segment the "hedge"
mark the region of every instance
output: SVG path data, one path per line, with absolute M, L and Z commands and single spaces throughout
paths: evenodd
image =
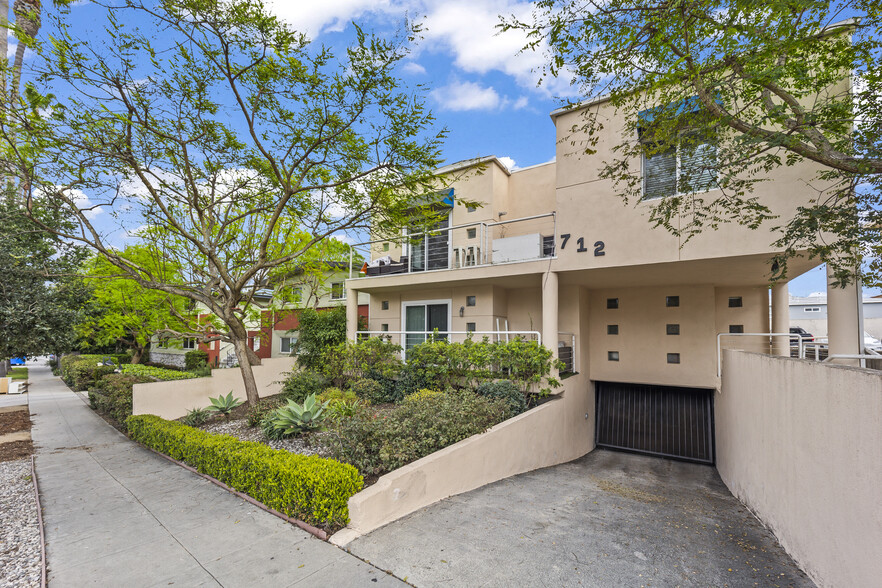
M 121 365 L 121 372 L 128 375 L 150 378 L 162 381 L 169 381 L 187 379 L 191 379 L 199 377 L 193 373 L 167 369 L 138 364 Z
M 116 370 L 113 366 L 107 366 L 99 365 L 101 361 L 107 358 L 107 355 L 71 355 L 69 356 L 64 356 L 61 361 L 61 375 L 63 380 L 72 388 L 77 391 L 87 390 L 105 375 L 112 373 Z
M 124 429 L 126 418 L 132 414 L 132 393 L 134 384 L 150 382 L 147 378 L 123 374 L 109 374 L 100 379 L 89 391 L 88 395 L 91 407 L 99 413 L 108 416 L 118 423 Z
M 213 434 L 152 415 L 138 415 L 127 418 L 128 433 L 135 440 L 175 459 L 182 461 L 238 490 L 247 494 L 271 508 L 324 529 L 330 533 L 343 527 L 349 522 L 348 499 L 363 488 L 363 478 L 353 466 L 315 456 L 306 456 L 273 449 L 259 443 L 242 441 L 230 436 Z
M 185 353 L 185 370 L 190 371 L 195 370 L 204 365 L 208 365 L 209 356 L 207 352 L 202 350 L 192 350 Z

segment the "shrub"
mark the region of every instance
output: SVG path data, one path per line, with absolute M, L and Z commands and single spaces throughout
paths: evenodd
M 343 390 L 331 387 L 333 388 L 328 388 L 318 395 L 318 400 L 322 402 L 353 402 L 359 399 L 357 395 L 353 390 Z
M 380 404 L 390 402 L 394 402 L 401 398 L 394 393 L 395 387 L 392 388 L 394 394 L 388 394 L 388 388 L 383 386 L 381 383 L 372 379 L 364 378 L 355 381 L 351 384 L 350 389 L 357 397 L 371 404 Z
M 207 366 L 209 357 L 207 352 L 202 350 L 194 350 L 186 352 L 185 356 L 185 369 L 188 371 L 194 371 L 203 366 Z
M 422 389 L 404 398 L 403 402 L 420 402 L 424 400 L 429 397 L 435 396 L 445 393 L 437 390 L 427 389 Z
M 205 423 L 210 415 L 208 410 L 201 408 L 193 408 L 187 412 L 187 415 L 181 420 L 185 425 L 192 426 L 197 426 Z
M 320 394 L 327 386 L 327 381 L 322 375 L 311 370 L 304 369 L 300 371 L 292 372 L 288 376 L 282 383 L 283 384 L 280 393 L 286 399 L 301 403 L 310 395 L 315 394 Z
M 212 373 L 211 367 L 207 364 L 203 364 L 189 371 L 194 377 L 210 377 Z
M 222 414 L 229 419 L 229 414 L 236 408 L 244 403 L 241 399 L 233 397 L 233 393 L 231 390 L 226 396 L 220 395 L 216 398 L 209 397 L 211 404 L 205 410 Z
M 132 392 L 134 384 L 149 382 L 148 379 L 130 375 L 120 374 L 110 374 L 103 377 L 89 392 L 90 406 L 99 413 L 110 418 L 118 423 L 121 428 L 125 428 L 126 418 L 132 414 Z
M 360 411 L 370 405 L 358 399 L 350 401 L 338 400 L 329 401 L 325 410 L 329 419 L 336 422 L 355 416 Z
M 504 399 L 508 404 L 513 414 L 519 414 L 525 411 L 527 407 L 526 398 L 523 392 L 517 388 L 513 382 L 506 380 L 501 380 L 494 382 L 486 382 L 479 385 L 476 391 L 480 395 L 492 398 Z
M 475 434 L 480 433 L 511 415 L 508 405 L 504 400 L 487 398 L 469 391 L 438 394 L 421 394 L 396 406 L 381 417 L 374 412 L 361 411 L 350 419 L 340 422 L 330 434 L 321 436 L 320 441 L 335 458 L 355 466 L 362 474 L 377 475 L 393 470 Z
M 129 431 L 133 439 L 174 458 L 185 462 L 203 473 L 216 478 L 237 490 L 245 493 L 269 507 L 332 532 L 348 524 L 348 499 L 363 488 L 363 479 L 355 468 L 333 460 L 301 455 L 273 449 L 258 443 L 241 441 L 229 436 L 211 434 L 176 422 L 167 421 L 152 415 L 139 415 L 128 418 Z
M 283 437 L 295 435 L 318 428 L 326 419 L 325 410 L 327 403 L 322 403 L 317 400 L 315 395 L 309 395 L 302 404 L 289 400 L 287 404 L 270 413 L 269 419 L 276 431 Z
M 264 418 L 278 407 L 280 403 L 280 399 L 276 398 L 269 399 L 260 401 L 256 404 L 249 406 L 246 412 L 246 420 L 248 427 L 254 427 L 260 425 Z
M 298 364 L 305 370 L 321 370 L 323 359 L 326 351 L 346 341 L 346 307 L 337 307 L 328 310 L 318 311 L 311 309 L 305 309 L 301 311 L 299 317 L 298 338 L 292 350 L 293 354 L 297 356 Z
M 88 389 L 104 376 L 114 372 L 115 368 L 111 366 L 100 365 L 102 361 L 108 357 L 103 355 L 70 355 L 62 358 L 61 363 L 61 376 L 68 385 L 75 390 L 79 391 Z
M 120 366 L 121 372 L 125 374 L 148 378 L 154 381 L 171 381 L 185 379 L 191 379 L 197 377 L 192 373 L 138 364 L 129 364 Z
M 355 343 L 347 341 L 327 350 L 323 357 L 321 368 L 322 373 L 338 387 L 345 387 L 355 380 L 367 378 L 369 374 L 376 378 L 386 378 L 391 379 L 397 376 L 403 365 L 398 356 L 401 350 L 400 346 L 385 341 L 379 338 L 368 338 Z

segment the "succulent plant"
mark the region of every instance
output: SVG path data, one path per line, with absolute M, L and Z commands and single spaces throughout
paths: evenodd
M 216 398 L 209 397 L 211 404 L 205 410 L 222 414 L 225 416 L 229 416 L 230 412 L 237 407 L 244 403 L 240 398 L 233 398 L 233 393 L 231 390 L 226 396 L 220 395 Z
M 277 409 L 272 413 L 271 420 L 274 429 L 285 436 L 295 435 L 304 431 L 318 428 L 325 419 L 325 410 L 328 402 L 322 403 L 316 400 L 316 395 L 312 394 L 306 397 L 302 404 L 289 400 L 287 404 Z

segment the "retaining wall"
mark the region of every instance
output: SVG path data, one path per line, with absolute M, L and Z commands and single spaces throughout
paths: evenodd
M 166 419 L 175 419 L 185 416 L 188 410 L 195 408 L 204 408 L 210 404 L 209 397 L 216 397 L 221 394 L 225 395 L 231 391 L 234 397 L 245 399 L 244 385 L 240 368 L 214 369 L 211 377 L 163 382 L 136 384 L 133 388 L 133 414 L 153 414 Z M 295 359 L 290 357 L 263 359 L 261 365 L 252 367 L 257 384 L 259 395 L 263 397 L 278 394 L 286 372 L 295 368 Z
M 773 531 L 788 552 L 819 586 L 877 586 L 882 578 L 882 453 L 882 372 L 730 350 L 723 351 L 722 392 L 715 397 L 717 468 L 727 487 Z

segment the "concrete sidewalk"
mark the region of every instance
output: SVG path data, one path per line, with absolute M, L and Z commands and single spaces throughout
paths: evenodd
M 401 582 L 380 570 L 246 502 L 202 478 L 134 444 L 102 420 L 45 367 L 31 365 L 29 398 L 33 424 L 32 434 L 37 453 L 36 468 L 44 514 L 50 587 L 123 586 L 130 588 L 141 586 L 401 586 Z

